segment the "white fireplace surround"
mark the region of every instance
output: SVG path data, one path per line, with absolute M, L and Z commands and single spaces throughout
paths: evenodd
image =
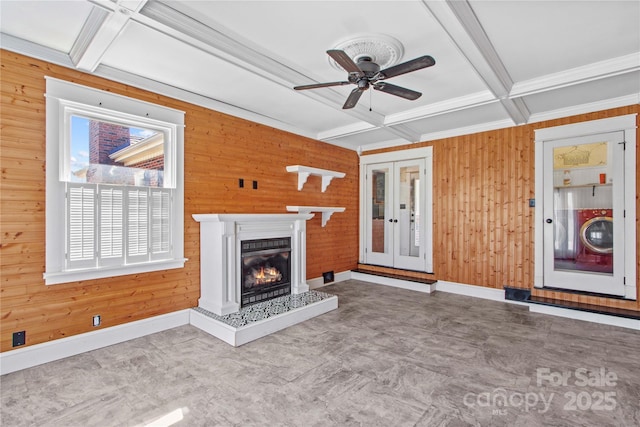
M 241 280 L 242 274 L 240 242 L 246 240 L 287 237 L 291 237 L 291 294 L 306 293 L 310 289 L 306 281 L 306 221 L 314 216 L 313 214 L 194 214 L 193 218 L 200 223 L 200 248 L 201 294 L 198 306 L 221 316 L 239 311 L 241 304 Z

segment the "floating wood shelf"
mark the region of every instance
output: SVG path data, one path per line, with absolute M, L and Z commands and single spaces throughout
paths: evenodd
M 330 183 L 333 178 L 343 178 L 345 175 L 345 173 L 299 165 L 286 166 L 286 169 L 289 172 L 293 172 L 298 173 L 298 191 L 302 190 L 303 187 L 307 180 L 310 175 L 317 175 L 322 177 L 322 192 L 325 192 Z
M 328 207 L 306 206 L 287 206 L 287 211 L 292 212 L 297 212 L 303 214 L 315 212 L 319 212 L 322 213 L 322 227 L 324 227 L 330 218 L 333 213 L 338 212 L 344 212 L 346 208 L 342 207 Z

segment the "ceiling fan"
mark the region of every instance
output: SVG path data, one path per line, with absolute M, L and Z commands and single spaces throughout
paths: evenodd
M 333 49 L 327 51 L 327 54 L 348 72 L 348 81 L 331 82 L 296 86 L 294 90 L 303 90 L 352 84 L 358 85 L 350 94 L 342 108 L 347 109 L 355 107 L 363 92 L 370 88 L 411 100 L 418 99 L 422 94 L 416 91 L 388 83 L 383 80 L 417 70 L 435 65 L 435 61 L 432 57 L 427 55 L 381 70 L 378 64 L 372 61 L 371 57 L 364 55 L 359 57 L 356 62 L 343 50 Z

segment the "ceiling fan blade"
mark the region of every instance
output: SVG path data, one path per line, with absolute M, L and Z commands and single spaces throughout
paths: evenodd
M 354 107 L 355 107 L 363 92 L 364 91 L 359 88 L 354 88 L 356 89 L 353 89 L 342 108 L 345 109 L 350 109 Z
M 321 83 L 305 85 L 296 86 L 292 89 L 299 90 L 314 89 L 318 88 L 347 85 L 351 84 L 350 82 L 346 81 L 341 81 L 339 82 L 335 82 Z
M 380 75 L 379 79 L 384 79 L 393 77 L 417 70 L 435 65 L 435 61 L 430 55 L 426 55 L 391 67 L 384 70 L 380 71 Z
M 334 49 L 332 50 L 328 50 L 327 53 L 330 57 L 340 65 L 343 69 L 349 73 L 355 73 L 360 76 L 364 76 L 364 73 L 345 51 L 341 50 Z
M 415 100 L 419 98 L 422 94 L 422 93 L 405 88 L 388 83 L 384 82 L 379 82 L 373 85 L 374 89 L 387 93 L 411 100 Z

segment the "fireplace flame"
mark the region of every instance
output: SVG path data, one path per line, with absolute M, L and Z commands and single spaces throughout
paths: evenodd
M 282 280 L 282 275 L 276 268 L 272 267 L 262 267 L 258 270 L 254 270 L 254 277 L 256 285 L 260 285 L 272 283 Z

